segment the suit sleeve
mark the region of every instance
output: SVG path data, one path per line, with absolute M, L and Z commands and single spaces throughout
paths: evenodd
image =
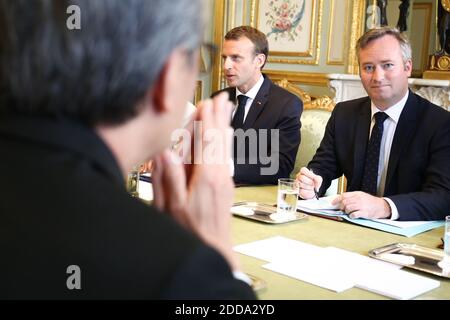
M 164 291 L 162 299 L 191 299 L 214 300 L 218 299 L 223 300 L 249 300 L 256 299 L 255 294 L 249 285 L 242 281 L 234 278 L 230 268 L 222 256 L 220 256 L 217 252 L 206 246 L 200 246 L 182 263 Z
M 280 136 L 279 141 L 279 165 L 278 178 L 289 177 L 294 167 L 297 153 L 301 140 L 301 133 L 300 135 L 301 124 L 299 120 L 303 110 L 303 105 L 300 99 L 296 97 L 290 100 L 281 119 L 280 123 L 278 127 Z
M 303 105 L 300 99 L 293 95 L 289 95 L 289 97 L 284 104 L 277 106 L 283 110 L 276 125 L 270 129 L 267 137 L 270 148 L 270 158 L 261 157 L 258 153 L 258 159 L 257 163 L 235 164 L 235 182 L 245 184 L 277 184 L 279 178 L 288 178 L 294 167 L 296 156 L 300 142 L 300 117 L 303 109 Z M 272 129 L 278 129 L 277 135 L 273 133 Z M 261 152 L 266 155 L 267 150 Z
M 399 213 L 399 220 L 441 220 L 450 213 L 450 120 L 445 122 L 441 129 L 437 131 L 430 142 L 428 165 L 424 174 L 424 182 L 421 190 L 417 192 L 389 196 L 396 206 Z
M 319 175 L 324 179 L 319 192 L 322 197 L 331 184 L 332 180 L 336 179 L 342 175 L 342 170 L 338 163 L 336 151 L 336 136 L 335 138 L 336 130 L 337 112 L 339 109 L 339 103 L 334 109 L 327 123 L 322 141 L 313 158 L 308 164 L 308 168 L 314 171 L 315 174 Z

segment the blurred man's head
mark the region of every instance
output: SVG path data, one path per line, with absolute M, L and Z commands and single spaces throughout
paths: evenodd
M 396 29 L 388 27 L 384 27 L 370 30 L 359 39 L 356 46 L 359 61 L 361 81 L 370 98 L 379 109 L 384 110 L 394 105 L 404 97 L 408 90 L 408 79 L 411 75 L 412 68 L 411 49 L 409 41 Z
M 166 67 L 170 57 L 177 49 L 184 50 L 186 57 L 186 67 L 197 62 L 195 55 L 201 36 L 202 23 L 200 1 L 184 0 L 167 1 L 163 0 L 76 0 L 72 1 L 66 0 L 0 0 L 0 112 L 70 118 L 91 126 L 99 124 L 118 125 L 136 116 L 148 96 L 149 89 L 157 89 L 158 81 Z M 70 5 L 79 5 L 81 16 L 81 29 L 70 30 L 65 23 L 70 15 L 66 11 Z M 187 100 L 180 102 L 179 108 L 183 109 Z M 192 86 L 189 82 L 184 88 L 188 92 Z M 178 93 L 183 98 L 183 91 Z
M 261 75 L 261 71 L 266 62 L 268 54 L 268 42 L 265 34 L 254 28 L 247 26 L 240 26 L 231 30 L 225 35 L 225 39 L 222 50 L 222 55 L 224 66 L 224 72 L 228 86 L 237 87 L 241 92 L 245 93 L 255 85 Z
M 20 115 L 64 119 L 94 128 L 109 147 L 118 160 L 123 172 L 153 156 L 169 145 L 171 132 L 182 124 L 186 103 L 193 95 L 198 66 L 198 51 L 203 25 L 201 0 L 32 0 L 0 0 L 0 116 Z M 67 26 L 71 16 L 68 9 L 72 4 L 78 6 L 80 13 L 80 29 L 71 29 Z

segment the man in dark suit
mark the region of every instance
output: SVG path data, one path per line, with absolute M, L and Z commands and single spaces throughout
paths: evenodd
M 276 85 L 261 71 L 267 61 L 268 51 L 268 42 L 266 36 L 256 29 L 248 26 L 239 26 L 226 33 L 222 51 L 225 77 L 229 87 L 212 95 L 225 91 L 229 93 L 230 100 L 236 103 L 236 108 L 233 114 L 232 124 L 234 131 L 234 182 L 245 184 L 276 184 L 278 179 L 288 177 L 293 169 L 300 140 L 300 117 L 303 107 L 301 100 L 296 96 Z
M 412 71 L 411 47 L 407 39 L 396 29 L 385 27 L 369 31 L 359 39 L 357 46 L 360 68 L 361 81 L 369 97 L 338 103 L 333 111 L 320 146 L 307 168 L 302 168 L 297 177 L 300 181 L 300 197 L 307 199 L 314 197 L 314 188 L 323 194 L 332 180 L 344 174 L 347 179 L 347 192 L 334 199 L 351 217 L 388 218 L 395 220 L 440 220 L 450 213 L 450 128 L 450 114 L 446 111 L 408 90 L 408 78 Z
M 0 266 L 0 299 L 239 299 L 256 298 L 231 247 L 229 213 L 233 195 L 233 183 L 229 173 L 229 153 L 217 154 L 211 165 L 200 164 L 190 168 L 188 176 L 181 163 L 173 161 L 167 148 L 170 144 L 170 134 L 182 124 L 186 102 L 193 92 L 198 69 L 198 50 L 202 29 L 200 1 L 186 0 L 167 1 L 153 0 L 108 0 L 48 1 L 0 0 L 0 146 L 2 153 L 0 160 L 0 250 L 2 254 Z M 153 181 L 156 207 L 149 206 L 130 196 L 125 189 L 125 178 L 134 165 L 155 158 Z M 195 118 L 217 134 L 227 134 L 232 107 L 226 94 L 200 104 Z M 81 13 L 80 28 L 71 30 L 67 19 L 78 19 L 65 13 L 74 2 Z M 216 146 L 226 150 L 232 148 L 221 139 Z M 193 138 L 204 140 L 204 135 Z

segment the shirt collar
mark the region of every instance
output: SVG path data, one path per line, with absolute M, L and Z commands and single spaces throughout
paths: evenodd
M 240 95 L 244 95 L 248 97 L 253 100 L 254 100 L 264 81 L 264 78 L 261 74 L 261 76 L 254 86 L 246 93 L 245 94 L 239 91 L 239 90 L 236 86 L 236 97 L 238 97 Z
M 383 111 L 377 108 L 373 102 L 371 102 L 371 119 L 373 119 L 374 114 L 378 112 L 384 112 L 396 123 L 398 123 L 401 113 L 405 105 L 409 95 L 409 89 L 403 98 L 402 98 L 399 102 Z

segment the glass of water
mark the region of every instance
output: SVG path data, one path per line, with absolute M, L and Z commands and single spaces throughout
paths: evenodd
M 277 213 L 281 215 L 290 216 L 294 216 L 296 212 L 297 204 L 299 189 L 299 185 L 297 180 L 288 178 L 284 178 L 282 179 L 278 179 L 278 183 L 277 206 Z
M 446 261 L 446 263 L 450 265 L 450 216 L 446 216 L 445 219 L 445 224 L 444 243 L 444 261 Z
M 438 266 L 442 268 L 442 272 L 446 275 L 450 275 L 450 216 L 446 216 L 445 219 L 444 240 L 444 255 L 443 259 L 439 262 L 438 261 Z

